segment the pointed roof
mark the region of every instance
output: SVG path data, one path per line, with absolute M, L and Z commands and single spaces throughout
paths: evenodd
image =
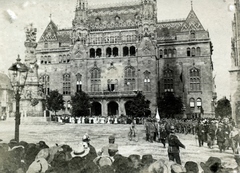
M 48 25 L 42 35 L 40 39 L 40 43 L 42 40 L 42 42 L 51 41 L 56 41 L 58 40 L 57 33 L 58 29 L 56 24 L 51 20 L 50 21 Z
M 192 8 L 186 19 L 186 20 L 181 29 L 181 31 L 190 31 L 192 30 L 197 31 L 204 30 L 203 26 L 202 25 L 197 16 L 193 10 L 193 8 Z

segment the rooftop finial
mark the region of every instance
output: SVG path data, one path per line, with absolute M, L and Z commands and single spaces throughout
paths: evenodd
M 191 0 L 191 10 L 193 10 L 193 1 Z
M 52 15 L 50 12 L 49 18 L 51 22 L 52 21 L 52 17 L 51 19 Z

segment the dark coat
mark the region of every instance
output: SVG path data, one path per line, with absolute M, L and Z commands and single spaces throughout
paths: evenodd
M 186 147 L 182 144 L 178 138 L 174 133 L 170 133 L 168 137 L 169 148 L 168 149 L 168 153 L 179 153 L 180 151 L 179 147 L 184 148 Z

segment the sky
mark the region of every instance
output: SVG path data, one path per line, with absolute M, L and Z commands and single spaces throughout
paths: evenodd
M 50 21 L 50 15 L 51 13 L 51 18 L 59 28 L 70 28 L 72 21 L 77 0 L 0 0 L 0 1 L 0 71 L 8 74 L 7 69 L 16 61 L 18 53 L 23 62 L 25 56 L 24 51 L 25 51 L 24 42 L 26 37 L 24 29 L 28 24 L 33 23 L 33 25 L 37 30 L 37 41 Z M 212 58 L 213 62 L 216 88 L 218 100 L 225 96 L 230 99 L 229 82 L 229 73 L 231 61 L 231 52 L 232 22 L 234 13 L 233 4 L 233 0 L 192 0 L 193 8 L 204 28 L 209 31 L 209 34 L 214 47 Z M 157 0 L 158 16 L 158 20 L 169 20 L 186 18 L 191 9 L 191 0 Z M 135 0 L 88 0 L 89 5 L 104 4 L 109 4 L 132 1 Z

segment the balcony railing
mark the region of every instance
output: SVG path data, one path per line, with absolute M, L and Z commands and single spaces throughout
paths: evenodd
M 132 97 L 136 95 L 137 94 L 133 91 L 98 91 L 94 92 L 88 92 L 88 95 L 91 97 Z

